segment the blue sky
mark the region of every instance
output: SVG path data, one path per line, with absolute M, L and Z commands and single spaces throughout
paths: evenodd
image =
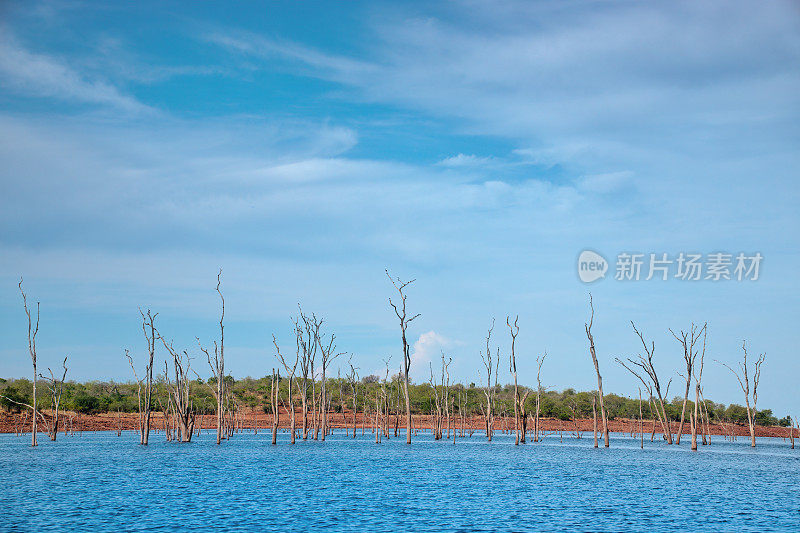
M 478 382 L 484 333 L 496 316 L 495 337 L 505 358 L 510 344 L 504 316 L 520 314 L 518 369 L 523 382 L 535 380 L 534 358 L 548 350 L 542 381 L 551 389 L 596 387 L 583 328 L 591 289 L 597 313 L 594 332 L 606 390 L 633 396 L 635 380 L 612 361 L 639 353 L 630 319 L 656 344 L 657 369 L 677 382 L 683 356 L 667 328 L 687 329 L 691 321 L 709 322 L 709 345 L 704 376 L 706 396 L 727 403 L 744 401 L 736 381 L 716 360 L 738 362 L 743 338 L 755 353 L 767 352 L 758 405 L 800 417 L 797 309 L 800 83 L 800 11 L 794 3 L 706 2 L 572 2 L 320 3 L 219 4 L 66 2 L 4 3 L 0 7 L 0 328 L 0 377 L 28 376 L 24 317 L 16 283 L 23 274 L 30 299 L 41 301 L 40 365 L 55 365 L 69 353 L 73 379 L 129 379 L 123 349 L 143 357 L 138 306 L 158 311 L 162 333 L 189 349 L 217 334 L 216 271 L 222 266 L 226 301 L 228 369 L 236 376 L 267 374 L 274 365 L 271 335 L 292 346 L 290 319 L 299 304 L 321 315 L 364 374 L 378 371 L 388 355 L 399 365 L 399 331 L 387 299 L 393 292 L 383 270 L 416 282 L 409 291 L 409 308 L 423 315 L 413 324 L 415 379 L 425 379 L 442 349 L 452 356 L 457 379 Z M 615 281 L 612 274 L 588 286 L 577 279 L 576 258 L 583 249 L 597 250 L 612 262 L 619 252 L 665 253 L 760 252 L 764 258 L 758 281 Z

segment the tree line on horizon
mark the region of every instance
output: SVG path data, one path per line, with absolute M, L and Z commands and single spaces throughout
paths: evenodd
M 138 413 L 137 386 L 136 382 L 92 381 L 82 382 L 66 381 L 60 409 L 88 415 L 106 413 Z M 577 391 L 571 387 L 560 391 L 542 389 L 540 406 L 542 417 L 570 421 L 576 418 L 591 418 L 591 398 L 597 391 Z M 246 410 L 256 409 L 270 414 L 271 375 L 257 378 L 248 377 L 236 379 L 229 375 L 225 379 L 239 409 Z M 31 404 L 32 382 L 25 378 L 0 378 L 0 408 L 9 413 L 19 413 L 25 408 L 22 404 Z M 705 404 L 713 421 L 742 425 L 747 425 L 746 407 L 734 403 L 726 405 L 706 399 Z M 639 416 L 637 399 L 608 392 L 604 399 L 611 419 L 635 419 Z M 344 378 L 330 378 L 330 386 L 333 392 L 330 402 L 331 411 L 337 413 L 351 413 L 353 395 L 351 384 Z M 207 388 L 216 382 L 215 378 L 208 378 L 207 383 L 196 380 L 190 384 L 190 396 L 199 414 L 214 414 L 217 402 Z M 435 407 L 435 394 L 430 383 L 411 383 L 410 388 L 413 415 L 430 414 Z M 481 413 L 484 389 L 472 382 L 468 384 L 458 383 L 451 385 L 453 392 L 465 394 L 464 414 L 471 416 Z M 513 413 L 513 383 L 495 387 L 499 413 Z M 770 409 L 759 409 L 755 416 L 755 425 L 789 427 L 791 416 L 777 418 Z M 164 376 L 156 376 L 154 383 L 157 392 L 151 399 L 151 408 L 157 412 L 167 401 L 167 390 Z M 359 395 L 373 397 L 376 390 L 380 389 L 381 378 L 374 373 L 359 379 Z M 675 395 L 666 405 L 669 418 L 673 423 L 680 420 L 682 398 Z M 45 396 L 38 401 L 41 409 L 52 410 L 52 398 Z M 390 377 L 390 389 L 394 395 L 401 384 L 397 375 Z M 649 404 L 643 404 L 644 417 L 648 420 L 655 416 Z M 280 377 L 280 394 L 287 395 L 288 379 Z M 534 398 L 528 397 L 525 402 L 528 413 L 534 408 Z M 455 412 L 460 414 L 461 405 L 455 405 Z M 695 404 L 690 400 L 689 407 L 693 409 Z

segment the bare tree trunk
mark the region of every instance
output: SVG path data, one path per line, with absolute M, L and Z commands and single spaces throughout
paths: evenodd
M 592 398 L 593 425 L 594 448 L 598 448 L 598 427 L 597 422 L 596 397 L 593 393 Z
M 534 422 L 534 442 L 539 442 L 540 438 L 539 434 L 540 432 L 540 396 L 542 389 L 540 375 L 541 377 L 541 368 L 547 356 L 547 352 L 546 351 L 542 357 L 537 356 L 536 363 L 537 361 L 537 384 L 536 407 Z
M 490 341 L 495 322 L 493 318 L 491 327 L 488 330 L 486 338 L 486 356 L 481 352 L 482 361 L 487 372 L 487 385 L 484 392 L 486 399 L 485 419 L 486 433 L 487 440 L 491 443 L 493 434 L 493 398 L 494 392 L 491 381 L 493 369 L 492 354 L 490 347 Z
M 408 319 L 406 309 L 406 302 L 407 296 L 404 292 L 405 288 L 416 280 L 412 280 L 403 283 L 399 278 L 395 280 L 389 275 L 388 268 L 386 273 L 392 284 L 398 292 L 400 296 L 400 309 L 395 305 L 389 297 L 389 302 L 400 322 L 403 353 L 403 390 L 405 399 L 406 415 L 406 436 L 407 444 L 411 444 L 411 405 L 409 391 L 409 375 L 411 363 L 410 348 L 407 339 L 407 330 L 410 323 L 421 315 L 417 314 Z
M 317 342 L 321 353 L 322 371 L 321 394 L 321 406 L 322 414 L 321 418 L 322 434 L 322 440 L 324 441 L 328 432 L 327 415 L 328 410 L 327 407 L 328 403 L 327 396 L 327 380 L 326 375 L 327 367 L 332 361 L 338 357 L 342 353 L 335 353 L 336 346 L 335 343 L 335 336 L 332 333 L 327 347 L 323 345 L 321 336 L 317 336 Z
M 515 445 L 519 445 L 521 438 L 520 432 L 521 428 L 520 419 L 520 397 L 517 378 L 517 374 L 515 356 L 515 340 L 519 332 L 518 321 L 518 314 L 512 327 L 510 323 L 510 316 L 507 316 L 507 324 L 510 330 L 511 340 L 511 350 L 509 358 L 509 368 L 514 380 L 514 407 L 515 429 Z M 521 440 L 524 442 L 524 435 Z
M 594 311 L 593 306 L 592 299 L 590 294 L 591 317 L 589 323 L 585 324 L 585 328 L 589 343 L 590 353 L 596 372 L 598 381 L 599 401 L 600 409 L 602 418 L 604 442 L 605 447 L 609 447 L 609 439 L 608 424 L 604 407 L 604 395 L 602 385 L 602 378 L 599 371 L 599 367 L 593 338 L 591 330 L 593 322 Z
M 274 368 L 272 372 L 271 401 L 273 416 L 272 441 L 272 445 L 277 445 L 277 435 L 279 424 L 279 386 L 280 378 L 279 371 L 276 373 Z
M 150 425 L 152 402 L 153 374 L 156 333 L 154 323 L 157 313 L 154 316 L 148 308 L 146 316 L 140 309 L 140 314 L 142 314 L 142 327 L 148 346 L 149 359 L 145 371 L 145 394 L 143 404 L 144 410 L 142 414 L 143 422 L 140 444 L 147 445 L 149 441 Z M 150 330 L 148 335 L 148 326 Z
M 697 341 L 699 340 L 700 334 L 705 332 L 706 326 L 698 331 L 697 326 L 693 322 L 688 332 L 681 330 L 680 337 L 670 329 L 669 331 L 678 342 L 682 345 L 684 358 L 686 367 L 686 373 L 685 377 L 686 383 L 680 422 L 677 435 L 676 442 L 679 446 L 683 431 L 686 408 L 691 382 L 693 375 L 693 367 L 698 353 L 694 348 Z M 696 441 L 696 432 L 693 436 L 693 441 Z M 695 412 L 695 418 L 698 413 Z
M 653 390 L 655 390 L 660 407 L 660 411 L 656 410 L 666 438 L 669 445 L 673 443 L 669 418 L 666 412 L 663 397 L 668 394 L 669 387 L 671 383 L 671 378 L 668 384 L 665 392 L 662 396 L 659 380 L 653 364 L 654 350 L 654 342 L 649 346 L 632 321 L 630 322 L 635 332 L 640 339 L 647 356 L 646 358 L 640 355 L 638 360 L 628 359 L 628 361 L 632 366 L 636 366 L 643 370 L 648 377 L 649 381 L 644 378 L 641 374 L 634 370 L 619 358 L 614 358 L 617 362 L 641 381 L 647 391 L 650 398 L 653 396 Z
M 37 417 L 38 413 L 37 404 L 37 378 L 38 374 L 37 369 L 36 337 L 38 333 L 40 312 L 40 303 L 37 301 L 36 310 L 37 319 L 33 327 L 31 313 L 28 308 L 26 295 L 22 287 L 23 280 L 20 277 L 19 287 L 23 300 L 24 309 L 27 317 L 28 325 L 28 331 L 29 353 L 32 361 L 33 373 L 33 391 L 32 406 L 30 406 L 32 413 L 31 420 L 32 418 L 32 447 L 37 446 Z
M 748 373 L 749 371 L 747 363 L 748 354 L 746 348 L 746 342 L 743 341 L 742 349 L 744 353 L 743 362 L 739 364 L 743 374 L 742 376 L 725 363 L 721 363 L 735 375 L 745 396 L 749 427 L 752 447 L 756 447 L 755 427 L 754 429 L 757 401 L 757 388 L 759 383 L 761 367 L 765 359 L 765 352 L 759 355 L 754 365 L 752 384 L 752 408 L 750 400 L 751 382 Z
M 643 423 L 642 400 L 641 392 L 641 388 L 639 388 L 639 426 L 639 430 L 641 442 L 641 449 L 643 449 L 644 444 Z
M 352 365 L 352 355 L 348 362 L 351 370 L 347 377 L 352 389 L 353 393 L 352 401 L 353 403 L 352 426 L 353 432 L 352 438 L 356 438 L 356 434 L 357 424 L 356 420 L 357 412 L 357 402 L 358 380 L 358 369 Z
M 158 334 L 163 344 L 172 357 L 175 380 L 174 386 L 169 377 L 167 364 L 165 360 L 165 375 L 168 392 L 175 413 L 175 425 L 178 432 L 178 439 L 182 442 L 190 442 L 194 431 L 195 411 L 190 396 L 190 384 L 189 373 L 191 360 L 186 350 L 180 353 L 174 349 L 172 343 L 168 344 L 164 338 Z
M 273 343 L 276 349 L 277 356 L 286 371 L 288 378 L 288 393 L 289 397 L 288 400 L 290 415 L 290 443 L 295 445 L 295 430 L 296 426 L 294 405 L 292 396 L 293 386 L 293 382 L 297 366 L 300 359 L 300 349 L 301 347 L 300 340 L 303 334 L 299 321 L 295 320 L 295 331 L 297 342 L 296 358 L 291 368 L 287 363 L 281 353 L 275 337 L 273 334 Z
M 66 362 L 68 357 L 65 357 L 63 363 L 62 362 L 64 371 L 61 380 L 56 379 L 52 370 L 48 368 L 50 376 L 49 378 L 39 374 L 40 377 L 48 382 L 48 388 L 50 393 L 51 403 L 51 408 L 53 412 L 52 422 L 48 426 L 48 435 L 51 441 L 56 441 L 59 423 L 59 408 L 63 390 L 64 383 L 67 371 Z
M 700 410 L 700 404 L 701 382 L 704 363 L 704 357 L 706 344 L 707 324 L 702 327 L 703 339 L 703 344 L 702 348 L 699 373 L 694 371 L 695 364 L 694 364 L 697 354 L 692 355 L 695 340 L 694 335 L 694 325 L 692 325 L 690 344 L 689 350 L 691 365 L 691 370 L 695 380 L 695 392 L 694 413 L 691 422 L 691 428 L 692 432 L 691 441 L 691 449 L 697 452 L 697 433 L 698 419 L 702 429 L 702 413 Z M 686 336 L 684 333 L 684 347 L 686 344 Z M 689 371 L 690 364 L 687 364 L 687 371 Z

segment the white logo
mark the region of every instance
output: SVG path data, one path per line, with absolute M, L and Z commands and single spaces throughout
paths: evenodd
M 608 267 L 608 263 L 604 257 L 593 251 L 585 250 L 580 253 L 578 260 L 578 274 L 581 281 L 585 283 L 590 283 L 605 277 Z

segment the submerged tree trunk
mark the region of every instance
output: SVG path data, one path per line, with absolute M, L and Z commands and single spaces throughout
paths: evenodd
M 36 310 L 36 321 L 34 326 L 32 322 L 31 312 L 28 308 L 26 295 L 22 287 L 23 278 L 20 278 L 19 287 L 23 300 L 24 309 L 27 317 L 28 325 L 28 332 L 29 354 L 31 358 L 33 370 L 33 395 L 31 408 L 32 414 L 31 418 L 32 420 L 32 447 L 37 446 L 37 435 L 38 431 L 37 424 L 37 417 L 38 413 L 37 404 L 37 378 L 38 374 L 37 369 L 36 337 L 39 329 L 40 305 L 37 301 Z
M 277 436 L 279 424 L 279 390 L 280 374 L 273 369 L 272 373 L 271 388 L 271 407 L 273 414 L 272 437 L 272 445 L 276 445 L 277 441 Z
M 511 340 L 511 350 L 509 358 L 509 369 L 514 379 L 514 407 L 515 429 L 515 445 L 519 445 L 521 440 L 524 444 L 524 433 L 521 437 L 520 409 L 521 411 L 520 397 L 517 377 L 517 373 L 515 355 L 515 341 L 519 332 L 518 321 L 518 315 L 515 319 L 515 323 L 512 327 L 509 316 L 507 316 L 507 324 L 510 330 Z
M 595 347 L 594 341 L 591 330 L 593 322 L 594 310 L 591 295 L 590 296 L 590 300 L 591 314 L 590 321 L 585 325 L 585 329 L 589 343 L 590 354 L 597 374 L 599 398 L 599 405 L 602 418 L 604 443 L 604 447 L 609 447 L 609 440 L 608 423 L 604 406 L 604 397 L 602 385 L 602 378 L 599 371 L 599 367 Z
M 66 362 L 68 357 L 65 357 L 62 364 L 64 369 L 63 374 L 60 380 L 56 379 L 52 370 L 48 368 L 51 377 L 46 378 L 40 374 L 40 377 L 48 380 L 51 399 L 51 408 L 53 412 L 53 418 L 51 423 L 48 428 L 48 433 L 51 441 L 56 441 L 59 424 L 59 411 L 61 398 L 63 393 L 63 389 L 67 371 Z
M 393 303 L 390 297 L 389 302 L 399 320 L 401 331 L 401 335 L 403 354 L 403 389 L 405 401 L 406 421 L 406 438 L 407 444 L 411 444 L 411 437 L 412 433 L 411 424 L 411 405 L 409 391 L 409 375 L 411 363 L 410 348 L 407 339 L 407 330 L 410 323 L 421 315 L 417 314 L 408 318 L 406 310 L 406 304 L 407 296 L 404 292 L 405 288 L 416 280 L 412 280 L 403 283 L 399 278 L 395 280 L 389 275 L 388 268 L 386 273 L 392 284 L 399 294 L 400 298 L 400 304 L 399 308 Z
M 598 448 L 598 436 L 597 431 L 598 433 L 597 418 L 596 401 L 596 397 L 593 393 L 592 398 L 592 403 L 593 425 L 594 448 Z
M 755 416 L 757 412 L 757 388 L 759 383 L 761 367 L 765 359 L 765 352 L 759 355 L 753 367 L 752 390 L 752 407 L 750 402 L 751 394 L 751 383 L 747 361 L 748 354 L 746 347 L 746 342 L 743 342 L 742 348 L 744 353 L 743 362 L 739 364 L 742 371 L 742 377 L 727 364 L 721 363 L 735 375 L 745 396 L 749 428 L 751 439 L 751 447 L 756 447 L 755 427 Z

